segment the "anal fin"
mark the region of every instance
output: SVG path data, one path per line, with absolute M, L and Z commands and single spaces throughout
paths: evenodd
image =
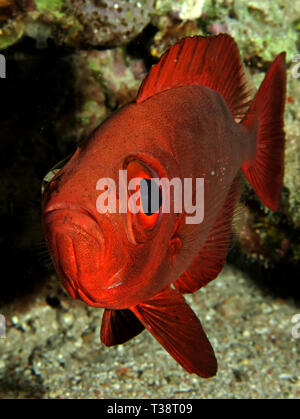
M 225 264 L 230 238 L 232 219 L 235 206 L 240 195 L 240 187 L 238 177 L 233 181 L 222 208 L 205 243 L 201 248 L 198 254 L 196 255 L 188 269 L 178 278 L 173 282 L 176 289 L 182 293 L 193 293 L 217 277 Z
M 105 309 L 102 319 L 101 332 L 101 342 L 107 346 L 112 346 L 124 343 L 137 335 L 144 330 L 144 326 L 138 319 L 131 311 L 127 309 L 117 310 L 109 309 Z
M 187 304 L 183 296 L 177 291 L 169 286 L 151 299 L 130 308 L 148 330 L 169 353 L 185 370 L 191 373 L 195 373 L 200 376 L 207 378 L 215 375 L 217 370 L 217 363 L 212 346 L 209 342 L 199 320 L 193 311 Z

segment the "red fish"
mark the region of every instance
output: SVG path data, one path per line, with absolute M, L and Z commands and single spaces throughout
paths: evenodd
M 92 306 L 105 308 L 102 321 L 101 341 L 108 346 L 124 343 L 146 328 L 185 370 L 203 377 L 211 377 L 217 373 L 217 360 L 199 320 L 181 294 L 193 293 L 217 277 L 225 262 L 229 242 L 233 211 L 240 194 L 238 177 L 241 169 L 264 204 L 273 211 L 278 208 L 283 175 L 284 140 L 283 119 L 285 96 L 285 53 L 281 53 L 274 61 L 253 100 L 249 101 L 249 94 L 237 46 L 229 35 L 222 34 L 217 36 L 186 38 L 170 48 L 153 67 L 141 85 L 135 102 L 124 107 L 103 123 L 84 144 L 80 145 L 74 154 L 48 185 L 44 194 L 43 224 L 47 243 L 56 269 L 65 288 L 73 298 L 80 299 Z M 204 179 L 204 221 L 197 224 L 187 224 L 185 211 L 165 213 L 159 208 L 152 213 L 142 209 L 137 213 L 99 213 L 96 207 L 99 191 L 96 186 L 99 179 L 110 178 L 118 182 L 119 170 L 127 170 L 129 180 L 136 177 L 148 180 L 155 178 Z M 120 201 L 120 191 L 115 200 Z M 128 197 L 133 191 L 126 190 Z

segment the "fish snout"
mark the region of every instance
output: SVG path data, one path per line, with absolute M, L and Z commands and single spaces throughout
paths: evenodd
M 105 250 L 103 233 L 99 225 L 92 215 L 84 210 L 64 208 L 45 210 L 44 217 L 44 226 L 46 239 L 55 267 L 61 278 L 63 284 L 70 295 L 74 298 L 79 298 L 90 304 L 95 305 L 104 286 L 102 269 L 104 254 Z

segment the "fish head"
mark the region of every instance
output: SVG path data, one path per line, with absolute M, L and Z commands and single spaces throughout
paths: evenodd
M 153 179 L 168 178 L 173 177 L 178 171 L 177 163 L 162 142 L 155 145 L 147 125 L 143 125 L 144 132 L 139 135 L 140 140 L 136 142 L 136 132 L 130 124 L 132 117 L 125 117 L 111 119 L 100 127 L 86 145 L 80 146 L 72 157 L 62 169 L 56 173 L 45 189 L 43 209 L 43 223 L 46 240 L 55 267 L 65 288 L 72 297 L 80 299 L 91 305 L 99 307 L 120 308 L 128 307 L 154 295 L 176 278 L 172 276 L 174 259 L 181 247 L 181 239 L 175 234 L 181 215 L 172 211 L 163 213 L 161 199 L 156 200 L 156 209 L 149 211 L 144 205 L 143 189 L 150 184 L 154 187 Z M 131 181 L 135 182 L 135 188 L 128 188 Z M 138 213 L 134 209 L 134 202 L 139 209 Z M 156 187 L 159 197 L 161 191 Z M 120 131 L 124 135 L 120 139 Z

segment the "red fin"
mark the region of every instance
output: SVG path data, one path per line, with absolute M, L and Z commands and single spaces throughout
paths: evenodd
M 190 85 L 201 85 L 214 89 L 222 95 L 235 118 L 242 118 L 249 106 L 249 94 L 246 85 L 246 81 L 238 49 L 233 39 L 228 34 L 219 34 L 221 35 L 206 37 L 198 36 L 185 38 L 165 52 L 158 63 L 154 65 L 148 75 L 143 82 L 139 90 L 136 101 L 139 103 L 160 92 L 176 87 Z
M 131 311 L 127 309 L 117 310 L 105 309 L 102 319 L 101 332 L 101 342 L 107 346 L 111 346 L 120 344 L 124 343 L 137 335 L 144 330 L 144 326 Z
M 235 179 L 231 186 L 223 206 L 206 241 L 197 255 L 194 259 L 189 267 L 179 278 L 174 281 L 174 285 L 179 292 L 183 293 L 192 293 L 204 286 L 209 282 L 217 277 L 225 264 L 230 237 L 232 220 L 234 209 L 240 195 L 240 187 L 238 179 Z
M 217 370 L 217 362 L 212 348 L 207 338 L 199 320 L 178 291 L 169 287 L 150 300 L 136 306 L 130 308 L 149 331 L 179 364 L 190 373 L 195 373 L 200 376 L 207 378 L 215 375 Z
M 242 168 L 248 180 L 264 204 L 271 210 L 277 210 L 279 205 L 283 177 L 284 163 L 284 145 L 285 139 L 283 127 L 283 122 L 285 99 L 286 82 L 285 61 L 285 53 L 281 53 L 274 61 L 258 91 L 250 108 L 242 124 L 250 129 L 257 130 L 257 143 L 256 156 L 245 163 Z

